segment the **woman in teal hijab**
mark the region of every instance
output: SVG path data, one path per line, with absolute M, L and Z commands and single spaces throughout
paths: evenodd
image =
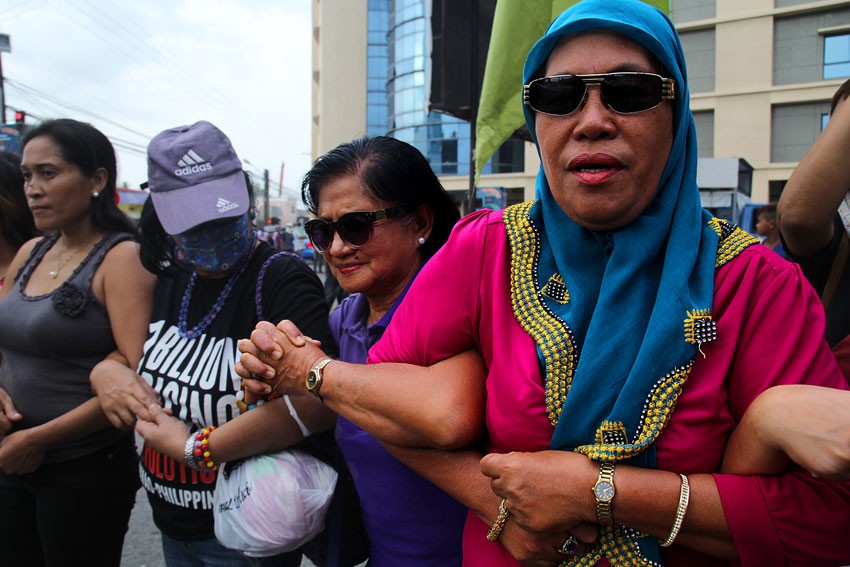
M 561 552 L 584 551 L 575 564 L 654 564 L 673 557 L 659 553 L 675 541 L 710 556 L 732 560 L 770 556 L 764 545 L 748 548 L 731 499 L 749 499 L 747 486 L 706 474 L 719 469 L 690 470 L 687 454 L 662 464 L 658 453 L 721 452 L 730 425 L 740 418 L 736 404 L 746 408 L 753 390 L 773 385 L 770 380 L 806 381 L 805 365 L 770 368 L 745 388 L 736 388 L 736 377 L 750 356 L 756 362 L 764 346 L 725 340 L 724 326 L 742 327 L 754 312 L 753 299 L 733 301 L 734 289 L 778 285 L 770 281 L 779 269 L 799 293 L 776 299 L 802 308 L 812 299 L 793 266 L 774 266 L 745 233 L 701 209 L 696 181 L 697 148 L 683 52 L 672 22 L 657 10 L 641 2 L 585 0 L 561 15 L 528 54 L 524 72 L 525 116 L 541 157 L 535 204 L 504 214 L 512 250 L 528 250 L 531 274 L 513 279 L 515 316 L 536 342 L 539 359 L 546 369 L 547 405 L 554 430 L 550 447 L 582 454 L 599 463 L 596 483 L 584 481 L 585 501 L 595 507 L 601 536 L 593 547 L 577 547 L 575 536 L 567 536 Z M 589 518 L 574 511 L 557 516 L 541 509 L 572 500 L 541 488 L 541 481 L 528 486 L 530 472 L 542 464 L 543 453 L 536 462 L 519 455 L 484 457 L 482 468 L 514 520 L 528 528 L 550 530 Z M 806 361 L 820 360 L 819 377 L 840 388 L 819 339 L 804 349 Z M 732 400 L 731 411 L 698 400 L 712 393 Z M 818 328 L 819 313 L 811 312 L 795 322 L 802 328 Z M 759 340 L 792 353 L 797 347 L 777 336 Z M 551 345 L 565 335 L 559 357 L 574 355 L 575 363 L 558 363 Z M 568 291 L 569 301 L 548 292 L 555 281 Z M 685 431 L 683 424 L 701 420 L 714 424 Z M 536 299 L 525 301 L 522 288 L 541 290 Z M 765 498 L 776 497 L 766 487 L 750 488 Z M 676 473 L 647 473 L 646 469 L 665 469 Z M 846 486 L 837 489 L 846 507 Z M 788 549 L 771 551 L 787 560 Z
M 725 443 L 754 398 L 775 384 L 806 383 L 837 388 L 847 387 L 821 335 L 824 314 L 799 269 L 766 251 L 753 237 L 701 209 L 696 181 L 697 148 L 684 57 L 674 25 L 660 11 L 636 0 L 584 0 L 558 17 L 529 53 L 524 72 L 525 114 L 541 159 L 534 202 L 512 206 L 501 213 L 481 211 L 460 220 L 448 242 L 421 271 L 380 342 L 370 352 L 370 362 L 403 362 L 426 366 L 473 347 L 481 353 L 486 369 L 486 434 L 479 448 L 450 453 L 398 451 L 397 456 L 471 509 L 463 534 L 465 566 L 567 565 L 771 565 L 801 563 L 845 564 L 850 560 L 842 529 L 850 523 L 850 487 L 792 469 L 771 477 L 722 474 Z M 333 363 L 326 366 L 321 395 L 334 409 L 352 406 L 381 414 L 380 400 L 418 409 L 418 416 L 405 424 L 430 439 L 462 438 L 465 419 L 440 415 L 421 387 L 415 400 L 404 398 L 404 372 L 383 381 L 378 374 Z M 309 344 L 292 348 L 284 338 L 284 361 L 275 368 L 293 368 L 290 384 L 301 384 L 316 355 Z M 468 377 L 434 383 L 434 399 L 458 399 L 457 391 L 479 381 Z M 382 439 L 381 429 L 360 426 Z

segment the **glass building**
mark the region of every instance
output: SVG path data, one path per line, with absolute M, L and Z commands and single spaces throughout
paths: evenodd
M 437 175 L 468 175 L 470 171 L 470 124 L 454 117 L 428 110 L 426 77 L 429 60 L 427 49 L 429 23 L 425 0 L 368 0 L 367 89 L 367 133 L 377 135 L 388 135 L 409 143 L 423 152 Z M 521 172 L 524 168 L 523 142 L 511 140 L 504 144 L 485 167 L 483 173 Z

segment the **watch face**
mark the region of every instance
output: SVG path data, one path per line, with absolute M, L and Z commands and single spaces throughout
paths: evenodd
M 314 370 L 311 369 L 308 374 L 306 382 L 306 385 L 309 390 L 315 389 L 317 383 L 318 373 Z
M 612 483 L 607 481 L 599 481 L 594 487 L 594 493 L 597 499 L 601 501 L 606 502 L 612 500 L 614 496 L 615 491 L 614 487 Z

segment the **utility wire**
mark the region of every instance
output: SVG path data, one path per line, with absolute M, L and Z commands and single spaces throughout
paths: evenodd
M 59 106 L 73 111 L 91 116 L 103 122 L 105 122 L 131 133 L 139 136 L 147 140 L 152 139 L 150 135 L 128 127 L 109 119 L 96 114 L 87 109 L 64 102 L 56 97 L 24 84 L 16 80 L 6 77 L 5 80 L 8 85 L 21 90 L 33 96 L 36 96 Z
M 172 56 L 168 56 L 153 46 L 140 34 L 128 28 L 118 19 L 112 17 L 101 7 L 96 6 L 89 0 L 81 0 L 93 10 L 88 13 L 78 6 L 74 6 L 90 18 L 96 21 L 102 17 L 110 21 L 105 24 L 99 22 L 107 32 L 115 34 L 116 27 L 126 33 L 120 38 L 131 43 L 135 43 L 136 47 L 141 47 L 144 52 L 161 66 L 169 68 L 176 73 L 176 77 L 188 77 L 190 85 L 204 84 L 204 93 L 216 97 L 219 103 L 223 104 L 225 109 L 230 110 L 235 107 L 244 112 L 244 109 L 240 109 L 237 102 L 226 96 L 217 89 L 193 73 L 190 67 L 182 66 L 175 63 Z M 131 21 L 134 19 L 125 14 L 125 21 Z M 111 9 L 118 9 L 117 4 L 112 4 Z M 191 92 L 192 96 L 197 96 L 196 92 Z
M 124 49 L 121 45 L 109 40 L 105 34 L 96 32 L 84 23 L 75 18 L 63 9 L 67 5 L 60 3 L 61 8 L 54 4 L 50 6 L 63 16 L 101 41 L 102 41 L 119 53 L 124 55 L 128 59 L 138 64 L 156 74 L 157 69 L 150 66 L 146 60 L 135 55 Z M 193 97 L 198 97 L 198 92 L 188 88 L 182 83 L 172 83 L 172 85 Z
M 89 0 L 70 0 L 59 4 L 46 2 L 48 6 L 65 18 L 106 44 L 120 55 L 150 70 L 157 71 L 167 68 L 175 70 L 171 75 L 179 80 L 171 85 L 187 93 L 196 99 L 208 98 L 203 95 L 215 95 L 218 100 L 226 105 L 225 110 L 230 113 L 235 109 L 248 113 L 232 100 L 218 94 L 217 90 L 176 63 L 171 56 L 166 56 L 146 41 L 142 35 L 128 27 L 118 19 L 106 12 L 104 6 L 97 7 Z M 29 100 L 38 97 L 55 105 L 91 116 L 148 140 L 150 136 L 87 110 L 64 102 L 58 98 L 18 82 L 9 80 L 9 84 L 27 92 Z M 272 132 L 267 123 L 259 119 L 256 126 L 274 139 L 280 138 L 280 131 Z M 16 9 L 27 11 L 32 8 L 32 0 L 25 0 L 1 13 L 5 14 Z M 186 89 L 178 82 L 188 80 L 193 82 L 193 86 L 202 85 L 201 95 L 194 89 Z M 110 4 L 109 9 L 127 15 L 115 5 Z M 125 16 L 122 21 L 131 22 L 136 20 L 131 16 Z M 110 37 L 118 39 L 119 43 L 109 40 Z M 80 21 L 80 15 L 89 21 Z M 153 69 L 149 62 L 160 68 Z M 70 9 L 76 12 L 71 14 Z
M 87 27 L 82 27 L 103 41 L 112 45 L 114 44 L 106 40 L 105 35 L 119 36 L 116 27 L 124 30 L 126 34 L 119 37 L 121 42 L 137 49 L 141 46 L 145 53 L 161 67 L 167 70 L 171 69 L 171 75 L 187 83 L 179 82 L 174 85 L 196 99 L 203 99 L 214 103 L 218 107 L 228 113 L 236 111 L 248 116 L 252 112 L 240 105 L 238 101 L 224 95 L 207 81 L 191 72 L 191 68 L 179 65 L 174 59 L 173 54 L 165 54 L 149 43 L 138 33 L 128 28 L 117 19 L 106 13 L 103 7 L 96 6 L 89 0 L 80 0 L 92 8 L 93 12 L 86 11 L 79 5 L 72 2 L 67 3 L 102 28 L 103 33 L 95 33 Z M 257 119 L 256 124 L 258 130 L 262 131 L 272 139 L 277 139 L 287 145 L 286 140 L 281 138 L 281 132 L 270 129 L 265 121 Z M 121 11 L 116 4 L 111 4 L 110 9 Z M 132 21 L 133 17 L 125 16 L 125 21 Z M 186 89 L 183 84 L 189 84 L 192 88 Z M 107 18 L 110 22 L 104 23 L 103 18 Z M 121 48 L 122 54 L 127 52 Z M 203 87 L 198 89 L 198 84 Z M 145 64 L 148 69 L 152 68 Z M 74 20 L 65 14 L 69 19 Z
M 24 13 L 30 8 L 25 5 L 32 3 L 34 0 L 24 0 L 16 4 L 8 7 L 0 11 L 0 16 L 4 19 L 10 19 L 18 16 Z M 17 13 L 13 14 L 11 13 L 18 9 L 20 9 Z

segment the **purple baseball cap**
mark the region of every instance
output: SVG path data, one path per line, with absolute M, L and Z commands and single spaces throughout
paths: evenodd
M 148 185 L 155 210 L 163 227 L 168 234 L 175 235 L 183 233 L 205 222 L 241 216 L 250 210 L 249 197 L 241 162 L 234 150 L 228 137 L 210 122 L 201 121 L 189 126 L 182 126 L 166 130 L 154 137 L 148 146 Z

